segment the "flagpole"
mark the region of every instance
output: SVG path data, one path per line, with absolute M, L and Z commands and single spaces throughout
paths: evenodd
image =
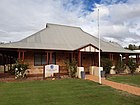
M 100 61 L 101 63 L 101 56 L 100 51 L 101 47 L 100 49 L 101 45 L 100 47 L 100 29 L 99 24 L 100 26 L 99 22 L 100 23 L 99 19 L 100 20 L 99 14 L 100 16 L 99 12 L 100 12 L 98 8 L 98 31 L 99 43 L 99 55 L 98 53 L 99 57 L 98 55 L 99 59 L 99 71 L 98 69 L 99 73 L 98 72 L 99 76 L 98 74 L 99 78 L 99 84 L 101 84 L 101 69 L 100 71 L 101 66 Z

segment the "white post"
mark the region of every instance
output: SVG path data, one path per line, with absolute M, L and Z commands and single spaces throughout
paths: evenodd
M 99 43 L 99 55 L 98 53 L 99 57 L 99 74 L 98 72 L 99 76 L 99 84 L 101 84 L 101 73 L 100 66 L 101 68 L 100 60 L 101 62 L 100 58 L 101 59 L 100 55 L 101 57 L 100 51 L 101 47 L 100 49 L 100 37 L 99 24 L 99 18 L 100 20 L 99 13 L 99 8 L 98 11 L 98 31 Z
M 122 54 L 120 54 L 120 57 L 122 63 Z

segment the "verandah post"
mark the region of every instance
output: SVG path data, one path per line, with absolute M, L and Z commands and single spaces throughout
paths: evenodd
M 52 64 L 52 52 L 50 52 L 50 64 Z
M 79 50 L 78 55 L 78 66 L 81 67 L 82 66 L 81 63 L 81 52 Z

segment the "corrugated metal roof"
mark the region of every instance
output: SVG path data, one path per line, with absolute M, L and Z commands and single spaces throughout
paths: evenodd
M 51 24 L 47 24 L 47 28 L 45 28 L 38 32 L 20 41 L 11 43 L 4 44 L 0 44 L 0 48 L 14 48 L 31 49 L 38 49 L 55 50 L 67 50 L 72 51 L 80 48 L 86 45 L 91 44 L 96 47 L 98 48 L 98 38 L 95 37 L 83 31 L 81 28 L 77 27 L 67 26 L 63 25 Z M 104 52 L 113 52 L 130 53 L 134 53 L 133 51 L 127 50 L 123 48 L 120 46 L 114 44 L 108 43 L 110 42 L 101 41 L 101 50 Z

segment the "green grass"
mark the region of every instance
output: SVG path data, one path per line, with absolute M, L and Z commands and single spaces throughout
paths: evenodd
M 127 76 L 123 75 L 125 76 L 113 76 L 108 78 L 108 80 L 114 81 L 117 82 L 131 85 L 135 86 L 140 87 L 140 75 L 125 75 Z
M 74 79 L 61 79 L 63 80 L 58 80 L 50 81 L 52 80 L 40 81 L 20 82 L 6 82 L 0 83 L 0 105 L 139 105 L 140 103 L 140 96 L 137 96 L 124 92 L 113 89 L 113 88 L 102 85 L 100 85 L 91 81 L 86 80 Z

